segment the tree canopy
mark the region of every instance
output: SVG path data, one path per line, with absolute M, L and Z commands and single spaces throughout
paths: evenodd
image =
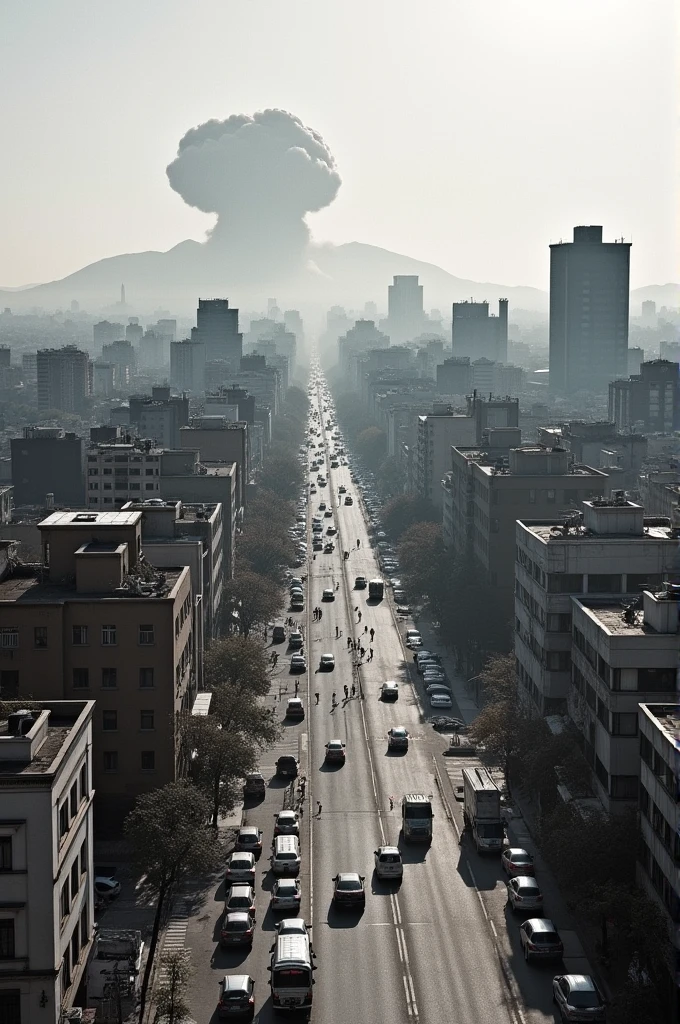
M 226 585 L 225 592 L 225 599 L 232 604 L 238 613 L 239 630 L 246 638 L 256 626 L 266 624 L 278 614 L 283 602 L 283 593 L 280 587 L 272 582 L 272 580 L 255 572 L 245 570 L 241 572 Z
M 386 532 L 397 541 L 401 539 L 402 535 L 412 526 L 422 523 L 437 523 L 440 518 L 431 502 L 424 498 L 414 495 L 401 494 L 391 499 L 384 507 L 381 514 L 381 523 Z

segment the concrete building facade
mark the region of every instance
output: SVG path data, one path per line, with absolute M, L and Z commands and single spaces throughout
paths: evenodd
M 88 508 L 106 511 L 120 509 L 126 502 L 160 498 L 160 473 L 161 449 L 142 444 L 119 443 L 108 445 L 89 445 L 86 456 L 86 504 Z
M 82 506 L 85 498 L 83 450 L 83 440 L 75 434 L 56 428 L 25 427 L 21 438 L 12 438 L 10 444 L 14 501 L 17 506 L 46 504 L 46 495 L 52 495 L 55 505 Z
M 500 299 L 498 316 L 489 315 L 489 303 L 472 301 L 456 302 L 452 303 L 452 357 L 468 357 L 472 361 L 484 358 L 493 362 L 507 363 L 508 331 L 508 299 Z
M 2 863 L 0 878 L 0 1018 L 8 1024 L 32 1024 L 39 1021 L 62 1024 L 64 1012 L 71 1008 L 84 974 L 94 935 L 93 802 L 92 726 L 94 700 L 31 701 L 29 714 L 20 714 L 21 704 L 0 722 L 0 848 Z
M 91 366 L 88 354 L 80 350 L 74 344 L 57 349 L 48 349 L 38 350 L 36 359 L 38 408 L 41 412 L 53 409 L 63 412 L 79 414 L 85 411 L 87 401 L 92 392 Z
M 634 428 L 645 432 L 668 433 L 680 429 L 680 368 L 678 363 L 665 360 L 655 360 L 642 363 L 639 372 L 625 379 L 613 380 L 609 385 L 609 417 L 621 432 Z

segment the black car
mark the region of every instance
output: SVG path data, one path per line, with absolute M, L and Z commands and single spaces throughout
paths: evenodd
M 281 755 L 276 762 L 276 774 L 280 777 L 297 777 L 298 771 L 298 760 L 292 755 Z
M 353 872 L 347 872 L 336 875 L 333 879 L 334 883 L 333 904 L 337 907 L 365 906 L 365 877 Z
M 224 948 L 237 945 L 253 945 L 254 920 L 248 913 L 238 912 L 225 914 L 222 923 L 220 933 L 220 945 Z
M 219 1019 L 241 1019 L 251 1021 L 254 1016 L 254 981 L 249 975 L 226 975 L 220 983 L 220 992 L 217 1013 Z

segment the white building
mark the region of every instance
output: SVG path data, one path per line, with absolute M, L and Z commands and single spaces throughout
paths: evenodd
M 559 519 L 516 522 L 515 602 L 515 649 L 520 689 L 542 714 L 564 713 L 571 683 L 572 608 L 571 597 L 585 595 L 620 601 L 622 595 L 638 596 L 643 588 L 658 589 L 664 580 L 680 578 L 680 561 L 677 537 L 668 520 L 645 517 L 642 506 L 615 497 L 581 502 L 582 512 Z
M 8 1024 L 61 1024 L 63 1009 L 71 1007 L 82 980 L 93 937 L 93 922 L 92 733 L 93 701 L 34 702 L 29 716 L 12 715 L 0 723 L 0 1020 Z
M 642 703 L 639 707 L 640 753 L 640 780 L 639 801 L 641 834 L 641 854 L 638 859 L 638 879 L 651 897 L 659 901 L 665 909 L 676 949 L 680 951 L 680 935 L 677 928 L 678 912 L 680 905 L 680 841 L 676 827 L 679 819 L 678 766 L 678 750 L 680 746 L 680 707 L 677 703 L 659 704 Z
M 91 445 L 86 451 L 86 503 L 88 508 L 104 511 L 119 510 L 123 504 L 129 501 L 141 501 L 160 497 L 160 449 L 140 447 L 130 444 L 115 444 L 111 445 Z
M 623 610 L 620 602 L 603 604 L 572 598 L 572 681 L 568 701 L 569 716 L 579 733 L 581 749 L 593 772 L 593 789 L 607 812 L 613 813 L 638 799 L 639 767 L 638 704 L 642 702 L 674 698 L 675 692 L 679 647 L 677 594 L 672 590 L 659 595 L 644 591 L 641 610 Z

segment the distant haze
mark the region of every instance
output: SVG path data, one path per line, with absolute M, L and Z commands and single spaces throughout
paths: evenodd
M 319 244 L 367 243 L 441 267 L 462 279 L 548 288 L 548 242 L 568 237 L 575 223 L 602 223 L 606 238 L 632 238 L 632 287 L 677 281 L 677 0 L 540 0 L 464 2 L 460 0 L 345 0 L 341 5 L 305 0 L 252 0 L 242 4 L 216 0 L 101 0 L 94 17 L 90 0 L 56 4 L 51 0 L 4 0 L 0 44 L 4 155 L 0 168 L 3 244 L 0 248 L 0 286 L 55 280 L 116 254 L 171 250 L 184 239 L 210 240 L 236 275 L 234 240 L 246 236 L 261 210 L 284 247 L 244 246 L 242 272 L 256 256 L 268 275 L 278 276 L 280 252 L 303 252 L 308 230 Z M 282 173 L 250 181 L 238 177 L 241 130 Z M 295 113 L 279 125 L 253 115 L 276 108 Z M 278 191 L 278 223 L 265 199 Z M 163 173 L 170 161 L 171 190 Z

